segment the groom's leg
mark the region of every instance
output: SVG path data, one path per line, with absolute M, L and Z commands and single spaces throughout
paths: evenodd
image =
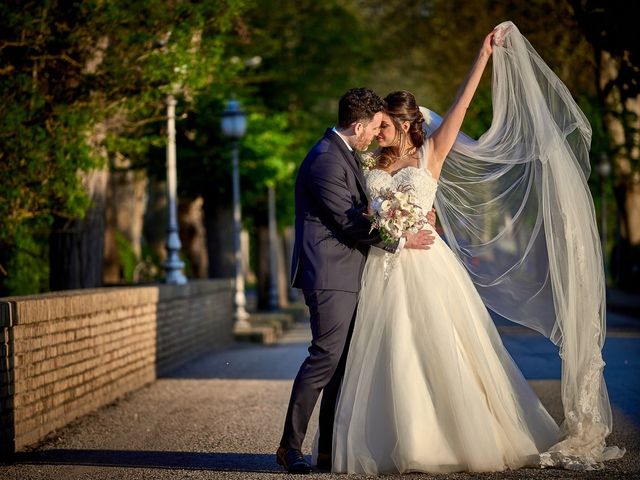
M 304 297 L 310 313 L 310 321 L 313 339 L 309 348 L 309 355 L 302 364 L 294 382 L 280 446 L 290 448 L 300 449 L 305 436 L 309 420 L 321 391 L 330 382 L 341 360 L 347 340 L 351 323 L 357 303 L 357 293 L 329 290 L 304 290 Z
M 332 377 L 322 392 L 322 396 L 319 414 L 319 428 L 318 453 L 327 455 L 331 458 L 333 435 L 333 430 L 337 400 L 345 370 L 348 352 L 356 315 L 355 308 L 350 321 L 345 345 L 338 364 Z

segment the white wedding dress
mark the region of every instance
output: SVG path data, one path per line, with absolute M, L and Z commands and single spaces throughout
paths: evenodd
M 441 238 L 436 235 L 435 244 L 428 250 L 404 249 L 394 255 L 377 248 L 371 248 L 364 272 L 357 316 L 335 419 L 333 446 L 333 471 L 372 474 L 418 472 L 496 471 L 540 464 L 539 454 L 558 441 L 558 428 L 526 381 L 503 345 L 495 327 L 465 268 Z M 372 199 L 380 189 L 411 185 L 422 209 L 431 210 L 438 183 L 423 166 L 426 148 L 422 147 L 420 168 L 405 167 L 393 176 L 379 169 L 366 172 L 367 186 Z

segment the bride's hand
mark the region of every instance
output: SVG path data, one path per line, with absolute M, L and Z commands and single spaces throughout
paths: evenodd
M 491 56 L 493 49 L 494 42 L 494 38 L 496 31 L 496 29 L 495 29 L 487 35 L 484 40 L 482 46 L 480 50 L 481 54 L 484 54 L 488 56 Z
M 427 214 L 427 220 L 430 225 L 435 228 L 436 226 L 436 217 L 435 208 L 432 208 Z
M 505 26 L 501 26 L 497 27 L 484 38 L 483 44 L 480 51 L 488 56 L 492 54 L 494 45 L 500 47 L 504 46 L 504 42 L 506 37 L 511 29 L 510 25 Z
M 500 47 L 504 46 L 505 40 L 508 35 L 511 31 L 514 25 L 508 23 L 506 25 L 497 27 L 492 31 L 490 35 L 493 34 L 492 41 L 492 45 L 498 46 Z

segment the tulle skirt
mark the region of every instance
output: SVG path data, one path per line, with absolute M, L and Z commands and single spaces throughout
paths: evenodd
M 465 269 L 439 236 L 429 251 L 403 249 L 397 256 L 372 247 L 365 269 L 356 322 L 335 418 L 333 448 L 333 470 L 339 472 L 376 474 L 381 473 L 479 471 L 497 471 L 539 464 L 539 455 L 558 440 L 558 427 L 529 386 L 503 345 L 495 327 Z M 385 280 L 385 269 L 391 273 Z

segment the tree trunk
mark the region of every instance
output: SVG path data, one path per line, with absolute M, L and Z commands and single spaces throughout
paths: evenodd
M 135 258 L 136 267 L 140 262 L 143 224 L 145 209 L 145 196 L 147 185 L 147 177 L 145 171 L 127 170 L 120 170 L 110 173 L 108 185 L 105 234 L 104 267 L 103 279 L 106 284 L 119 283 L 123 281 L 135 281 L 135 278 L 125 278 L 124 269 L 124 262 L 130 262 L 134 259 L 123 259 L 116 240 L 116 233 L 121 234 L 127 241 Z M 129 168 L 129 161 L 115 165 L 121 169 Z M 129 274 L 133 275 L 135 269 Z
M 270 280 L 270 260 L 269 237 L 269 230 L 267 225 L 256 226 L 256 276 L 257 306 L 258 310 L 267 310 L 271 308 L 269 300 Z
M 91 201 L 91 206 L 83 219 L 67 219 L 59 217 L 54 218 L 49 244 L 50 280 L 50 287 L 52 291 L 59 290 L 85 288 L 95 288 L 102 285 L 106 190 L 108 175 L 108 170 L 95 170 L 84 175 L 83 181 Z
M 620 288 L 640 290 L 640 176 L 636 167 L 640 159 L 638 132 L 640 131 L 640 97 L 630 98 L 623 102 L 621 94 L 616 85 L 615 81 L 619 74 L 618 60 L 605 51 L 601 51 L 599 56 L 598 87 L 601 99 L 605 109 L 604 124 L 609 135 L 614 166 L 615 195 L 620 222 L 619 229 L 619 242 L 615 245 L 612 269 Z
M 268 226 L 258 226 L 256 238 L 256 269 L 257 307 L 261 310 L 266 310 L 271 309 L 270 300 L 270 292 L 272 279 L 271 274 L 271 255 Z M 287 306 L 289 302 L 289 277 L 287 267 L 289 263 L 286 258 L 283 236 L 278 235 L 275 250 L 275 257 L 276 270 L 275 274 L 276 286 L 276 303 L 275 308 L 279 308 Z
M 290 260 L 287 260 L 287 256 L 285 250 L 284 236 L 282 234 L 278 234 L 277 241 L 277 277 L 278 299 L 278 307 L 286 307 L 289 303 L 289 297 L 288 293 L 289 285 L 288 265 L 290 264 Z
M 204 205 L 204 224 L 206 231 L 206 243 L 208 258 L 208 274 L 209 278 L 228 278 L 235 277 L 235 265 L 233 231 L 233 212 L 231 204 L 220 203 L 218 198 L 205 198 Z
M 146 243 L 156 256 L 160 263 L 164 262 L 166 258 L 166 251 L 165 247 L 167 220 L 168 215 L 167 210 L 167 187 L 165 181 L 158 181 L 155 177 L 151 177 L 148 183 L 147 192 L 148 198 L 144 218 L 143 234 Z
M 9 295 L 9 290 L 6 284 L 8 266 L 11 255 L 11 247 L 6 244 L 0 243 L 0 297 L 4 297 Z
M 202 197 L 199 197 L 194 200 L 179 201 L 179 232 L 183 251 L 188 261 L 189 271 L 189 276 L 195 278 L 206 278 L 208 271 L 208 261 L 206 235 L 204 224 L 203 203 Z

